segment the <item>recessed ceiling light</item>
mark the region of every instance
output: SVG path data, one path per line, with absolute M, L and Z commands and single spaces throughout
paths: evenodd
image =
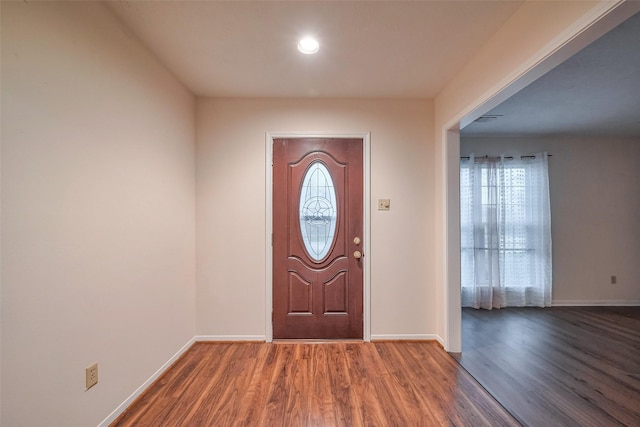
M 309 37 L 305 37 L 299 41 L 298 46 L 297 46 L 299 51 L 304 54 L 315 54 L 319 49 L 319 45 L 318 41 L 313 38 Z

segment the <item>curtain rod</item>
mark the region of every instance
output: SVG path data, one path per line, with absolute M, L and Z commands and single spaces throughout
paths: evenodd
M 534 155 L 524 155 L 519 157 L 521 158 L 519 159 L 532 159 L 537 157 Z M 476 156 L 475 158 L 494 158 L 498 158 L 501 156 L 490 156 L 486 155 L 484 156 Z M 471 156 L 461 156 L 460 159 L 469 160 Z M 505 156 L 504 159 L 509 160 L 511 160 L 515 157 L 511 156 Z M 547 154 L 547 157 L 552 157 L 552 154 Z

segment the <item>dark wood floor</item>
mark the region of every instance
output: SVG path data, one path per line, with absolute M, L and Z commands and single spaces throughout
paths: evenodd
M 463 353 L 457 357 L 462 365 L 506 408 L 525 426 L 640 426 L 640 307 L 554 307 L 550 308 L 512 308 L 489 311 L 485 310 L 463 309 Z
M 333 343 L 196 343 L 111 426 L 403 426 L 518 426 L 517 422 L 452 358 L 434 342 L 417 342 Z

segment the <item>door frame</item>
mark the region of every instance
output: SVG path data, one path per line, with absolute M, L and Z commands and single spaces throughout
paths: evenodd
M 364 227 L 363 234 L 363 246 L 365 257 L 364 267 L 363 290 L 363 340 L 368 343 L 371 339 L 371 314 L 370 310 L 371 306 L 370 288 L 371 268 L 370 256 L 371 250 L 371 216 L 370 141 L 370 132 L 266 132 L 265 139 L 265 208 L 266 214 L 265 233 L 265 342 L 273 342 L 272 312 L 273 308 L 273 257 L 272 244 L 273 222 L 273 140 L 279 138 L 308 138 L 363 139 L 363 223 Z

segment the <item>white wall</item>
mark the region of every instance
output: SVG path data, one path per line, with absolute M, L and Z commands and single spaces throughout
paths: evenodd
M 371 132 L 372 204 L 379 198 L 390 198 L 392 209 L 387 212 L 372 210 L 372 252 L 365 259 L 372 263 L 372 335 L 397 334 L 434 334 L 436 327 L 433 270 L 434 254 L 438 249 L 434 243 L 433 152 L 433 110 L 431 100 L 331 100 L 199 99 L 197 106 L 197 329 L 201 335 L 265 335 L 265 133 L 278 131 Z
M 640 138 L 631 139 L 586 137 L 582 138 L 540 137 L 536 138 L 462 138 L 461 151 L 465 156 L 472 152 L 481 155 L 516 155 L 546 151 L 552 154 L 549 165 L 553 250 L 553 303 L 601 304 L 640 303 L 640 264 L 637 259 L 640 252 L 640 204 L 637 197 L 640 192 Z M 611 275 L 617 275 L 617 285 L 610 284 Z
M 95 426 L 195 335 L 195 186 L 194 179 L 195 99 L 124 30 L 103 4 L 90 2 L 60 3 L 2 2 L 2 425 L 7 426 Z M 98 361 L 100 383 L 85 392 L 84 368 Z

